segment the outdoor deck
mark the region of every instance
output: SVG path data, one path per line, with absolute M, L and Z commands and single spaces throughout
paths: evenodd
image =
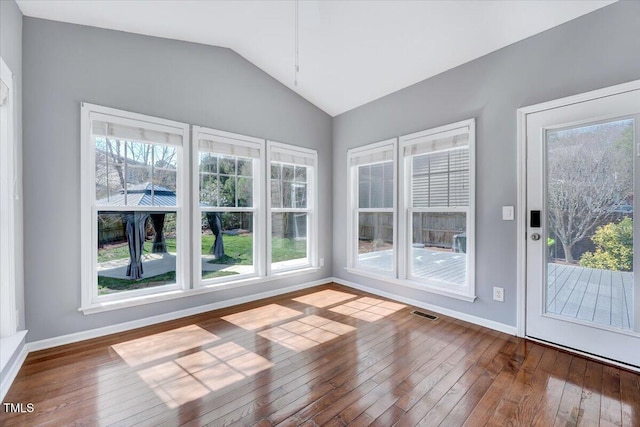
M 632 321 L 633 293 L 633 272 L 611 271 L 552 263 L 548 263 L 548 295 L 547 308 L 548 312 L 605 325 L 629 329 Z
M 611 271 L 562 264 L 548 263 L 548 297 L 547 310 L 552 313 L 609 326 L 630 329 L 633 315 L 633 292 L 633 274 L 629 272 Z M 414 261 L 413 266 L 413 276 L 426 277 L 456 283 L 463 283 L 465 276 L 465 254 L 431 250 L 423 248 L 413 248 Z M 359 259 L 360 266 L 374 269 L 378 266 L 392 266 L 392 251 L 385 250 L 366 254 Z

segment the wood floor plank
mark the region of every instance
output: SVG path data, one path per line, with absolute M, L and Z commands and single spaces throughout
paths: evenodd
M 572 356 L 564 352 L 558 352 L 554 366 L 552 367 L 545 391 L 543 397 L 535 409 L 535 414 L 532 425 L 541 427 L 554 425 L 556 416 L 568 374 Z
M 637 425 L 640 421 L 640 375 L 633 374 L 627 371 L 621 370 L 620 372 L 620 376 L 622 412 L 622 424 L 624 427 Z
M 580 405 L 582 401 L 582 393 L 586 368 L 586 360 L 579 357 L 574 357 L 571 362 L 568 377 L 565 383 L 562 395 L 554 424 L 556 426 L 577 425 L 578 418 L 580 413 Z
M 293 413 L 301 409 L 302 402 L 313 402 L 317 398 L 323 396 L 325 392 L 319 392 L 315 389 L 316 396 L 311 391 L 302 393 L 297 390 L 291 390 L 288 396 L 284 396 L 268 405 L 266 405 L 254 414 L 251 410 L 243 419 L 244 423 L 251 423 L 254 418 L 268 415 L 270 410 L 275 412 L 278 407 L 277 413 L 271 416 L 271 422 L 276 423 L 281 421 L 280 417 L 284 414 Z M 324 369 L 317 372 L 318 376 L 304 375 L 305 383 L 299 384 L 302 389 L 309 385 L 322 386 L 321 390 L 327 390 L 321 382 L 326 382 L 330 390 L 336 387 L 337 383 L 333 380 L 345 371 L 359 366 L 359 369 L 364 369 L 371 363 L 378 361 L 380 353 L 375 352 L 375 355 L 368 355 L 362 358 L 345 363 L 337 357 L 333 359 L 333 365 L 337 369 L 328 372 Z M 389 347 L 390 343 L 388 337 L 378 334 L 375 340 L 376 346 L 369 349 L 372 352 L 378 348 L 380 352 Z M 215 419 L 199 417 L 198 423 L 205 421 L 215 423 Z M 364 347 L 361 347 L 362 355 L 368 354 Z M 239 405 L 236 400 L 233 405 Z M 292 397 L 296 399 L 292 403 Z M 306 406 L 306 403 L 302 407 Z
M 621 400 L 620 377 L 620 370 L 616 368 L 608 366 L 603 367 L 602 392 L 600 418 L 600 422 L 611 425 L 622 426 L 622 407 Z
M 407 406 L 399 406 L 407 411 L 399 420 L 399 425 L 416 425 L 421 422 L 460 379 L 474 364 L 476 359 L 486 350 L 490 343 L 486 341 L 482 341 L 471 348 L 467 348 L 465 352 L 461 346 L 454 356 L 449 358 L 447 362 L 443 364 L 442 376 L 424 393 L 425 388 L 421 386 L 420 391 L 413 393 L 409 393 L 410 399 L 400 399 L 397 403 L 402 403 Z M 477 371 L 470 373 L 471 382 L 474 382 L 478 375 Z M 449 413 L 445 408 L 445 412 L 444 417 Z
M 602 365 L 592 361 L 587 361 L 583 387 L 577 424 L 585 426 L 598 426 L 600 417 L 601 396 L 600 392 L 602 388 Z
M 535 415 L 535 412 L 543 396 L 549 377 L 550 363 L 555 360 L 556 355 L 556 351 L 550 348 L 545 348 L 539 346 L 533 348 L 541 348 L 543 352 L 539 362 L 531 374 L 527 376 L 526 383 L 522 389 L 521 398 L 516 409 L 514 416 L 514 423 L 518 425 L 530 425 Z
M 216 426 L 415 426 L 556 425 L 635 426 L 640 415 L 640 375 L 441 315 L 435 322 L 410 314 L 410 307 L 334 283 L 270 298 L 30 354 L 5 398 L 5 402 L 34 402 L 35 413 L 0 412 L 1 426 Z M 348 303 L 375 309 L 377 316 L 351 316 L 352 309 L 336 308 Z M 164 336 L 178 337 L 168 346 Z M 270 318 L 268 310 L 276 310 L 279 314 Z

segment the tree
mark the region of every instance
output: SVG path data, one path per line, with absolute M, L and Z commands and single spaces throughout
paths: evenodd
M 176 171 L 177 151 L 175 147 L 168 145 L 147 143 L 108 138 L 96 137 L 96 198 L 102 198 L 112 194 L 117 194 L 129 184 L 140 184 L 153 181 L 153 183 L 174 190 L 176 186 Z M 125 175 L 125 163 L 127 171 Z
M 591 240 L 596 244 L 596 249 L 594 253 L 590 252 L 584 253 L 580 260 L 580 265 L 586 267 L 619 271 L 633 271 L 633 221 L 628 217 L 617 223 L 610 223 L 598 228 Z
M 620 121 L 565 130 L 547 132 L 547 209 L 550 229 L 563 246 L 566 262 L 573 262 L 574 258 L 572 253 L 574 245 L 586 237 L 597 226 L 610 218 L 615 207 L 626 202 L 633 190 L 633 141 L 632 136 L 633 122 L 629 120 Z

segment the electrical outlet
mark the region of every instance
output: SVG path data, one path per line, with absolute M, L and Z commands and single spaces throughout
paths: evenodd
M 323 267 L 324 265 L 324 258 L 320 258 L 319 261 L 320 267 Z
M 504 288 L 498 287 L 493 287 L 493 299 L 497 301 L 503 302 L 504 300 Z

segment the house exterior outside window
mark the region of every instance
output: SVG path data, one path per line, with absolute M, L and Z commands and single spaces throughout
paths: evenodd
M 82 307 L 90 307 L 123 299 L 140 298 L 156 293 L 188 289 L 188 269 L 185 263 L 188 259 L 187 231 L 188 227 L 187 179 L 185 163 L 188 148 L 189 128 L 186 124 L 85 103 L 82 106 L 82 129 L 83 141 L 81 155 L 84 167 L 82 171 L 82 228 L 86 230 L 82 243 Z
M 269 177 L 269 189 L 267 193 L 269 210 L 268 223 L 268 273 L 274 273 L 318 266 L 317 247 L 317 151 L 280 143 L 268 141 Z

